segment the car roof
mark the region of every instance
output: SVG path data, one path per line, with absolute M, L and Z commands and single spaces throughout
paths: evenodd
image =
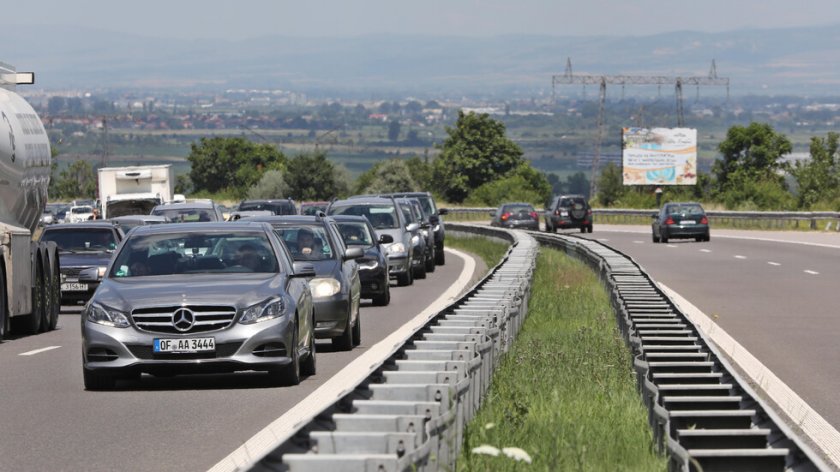
M 205 222 L 177 223 L 139 226 L 132 230 L 132 234 L 161 234 L 181 232 L 219 232 L 235 230 L 244 231 L 263 232 L 271 228 L 264 223 L 247 220 L 239 220 L 234 222 Z
M 337 200 L 332 202 L 332 206 L 354 205 L 387 204 L 392 204 L 393 200 L 389 197 L 371 196 L 354 196 L 347 199 L 341 200 Z
M 337 222 L 369 222 L 367 218 L 363 216 L 357 215 L 331 215 L 330 217 L 334 219 Z
M 510 206 L 514 205 L 521 206 L 533 206 L 533 204 L 532 203 L 524 202 L 508 202 L 504 203 L 500 206 Z
M 322 217 L 315 215 L 272 215 L 268 216 L 259 216 L 248 218 L 247 221 L 264 222 L 275 224 L 281 224 L 285 223 L 294 224 L 310 224 L 315 223 L 319 224 L 331 218 L 326 216 Z
M 96 220 L 92 221 L 73 223 L 65 223 L 56 225 L 52 225 L 44 228 L 44 231 L 52 231 L 68 229 L 91 228 L 115 228 L 119 226 L 117 223 L 107 220 Z
M 159 209 L 201 209 L 210 209 L 214 208 L 215 204 L 211 202 L 186 202 L 184 203 L 170 203 L 158 205 L 153 208 L 153 211 Z
M 289 198 L 285 199 L 248 199 L 240 201 L 240 205 L 243 203 L 293 203 L 293 200 Z

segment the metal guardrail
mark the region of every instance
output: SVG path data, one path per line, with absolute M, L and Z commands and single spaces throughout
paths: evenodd
M 669 454 L 669 469 L 681 471 L 721 471 L 725 470 L 788 471 L 831 470 L 739 376 L 719 352 L 631 258 L 599 242 L 570 235 L 553 235 L 533 233 L 541 244 L 557 248 L 589 264 L 610 292 L 619 327 L 634 356 L 634 367 L 640 392 L 649 412 L 649 421 L 658 447 Z
M 477 411 L 501 356 L 509 349 L 527 313 L 527 307 L 538 245 L 532 237 L 524 233 L 496 230 L 493 234 L 512 244 L 503 261 L 463 296 L 433 317 L 422 328 L 410 335 L 394 353 L 377 365 L 372 366 L 368 377 L 341 398 L 325 399 L 322 410 L 289 437 L 277 438 L 273 452 L 244 468 L 260 471 L 375 471 L 454 470 L 465 426 Z M 457 232 L 454 224 L 450 231 Z
M 813 230 L 820 229 L 829 230 L 833 227 L 836 231 L 840 231 L 840 212 L 794 212 L 772 211 L 761 212 L 757 211 L 707 211 L 706 213 L 714 225 L 715 220 L 722 222 L 745 222 L 752 221 L 781 224 L 792 221 L 798 228 L 799 222 L 808 222 L 808 227 Z M 599 216 L 613 218 L 618 217 L 642 219 L 647 223 L 652 215 L 659 210 L 653 209 L 604 209 L 592 208 L 597 221 Z M 463 219 L 472 220 L 485 218 L 489 220 L 489 212 L 496 210 L 498 208 L 448 208 L 448 215 L 453 219 Z M 818 228 L 818 221 L 826 222 L 825 228 Z

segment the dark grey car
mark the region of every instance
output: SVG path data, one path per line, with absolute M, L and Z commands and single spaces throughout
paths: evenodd
M 652 215 L 652 241 L 656 243 L 660 242 L 667 243 L 669 239 L 685 238 L 694 238 L 697 242 L 710 241 L 710 231 L 708 219 L 700 203 L 688 202 L 681 203 L 673 202 L 665 204 L 659 212 Z
M 506 203 L 499 206 L 497 210 L 490 212 L 491 219 L 491 226 L 514 229 L 526 229 L 535 231 L 539 230 L 539 216 L 534 207 L 529 203 Z
M 150 215 L 157 215 L 166 217 L 169 221 L 176 222 L 214 222 L 225 221 L 220 207 L 211 201 L 197 201 L 199 202 L 170 203 L 159 205 L 153 208 Z
M 389 194 L 395 197 L 402 197 L 415 198 L 420 202 L 424 209 L 424 213 L 428 214 L 429 222 L 434 233 L 435 249 L 435 261 L 436 265 L 445 265 L 445 259 L 444 245 L 445 239 L 445 225 L 442 216 L 448 213 L 447 208 L 438 208 L 431 193 L 427 192 L 401 192 Z
M 306 278 L 315 274 L 312 264 L 295 264 L 270 225 L 262 223 L 192 223 L 143 226 L 134 229 L 121 246 L 98 289 L 81 314 L 84 383 L 87 389 L 109 389 L 120 378 L 139 379 L 142 372 L 160 375 L 254 370 L 265 372 L 288 384 L 298 384 L 301 376 L 315 373 L 315 349 L 312 299 Z M 95 269 L 80 273 L 80 282 L 96 277 Z

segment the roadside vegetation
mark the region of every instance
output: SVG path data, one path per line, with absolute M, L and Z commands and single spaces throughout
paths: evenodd
M 491 240 L 487 238 L 476 236 L 461 237 L 447 236 L 445 241 L 447 247 L 456 249 L 471 253 L 478 256 L 482 259 L 489 269 L 493 268 L 498 264 L 508 251 L 508 244 Z
M 540 253 L 533 283 L 528 316 L 516 341 L 495 372 L 491 387 L 478 413 L 466 429 L 457 470 L 464 471 L 546 470 L 666 470 L 666 459 L 654 452 L 652 435 L 647 423 L 647 414 L 637 392 L 630 354 L 618 332 L 607 293 L 589 268 L 555 250 L 543 249 Z

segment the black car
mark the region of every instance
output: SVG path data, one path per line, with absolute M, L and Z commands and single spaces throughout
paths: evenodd
M 431 193 L 427 192 L 401 192 L 389 194 L 398 198 L 414 198 L 418 200 L 423 207 L 425 214 L 428 214 L 428 218 L 431 228 L 434 232 L 435 256 L 435 261 L 436 265 L 445 265 L 445 259 L 444 245 L 445 237 L 445 226 L 442 216 L 448 213 L 447 208 L 438 208 Z
M 583 195 L 561 195 L 553 198 L 551 205 L 545 209 L 544 217 L 545 223 L 545 230 L 548 232 L 555 232 L 559 229 L 580 229 L 581 233 L 592 233 L 593 229 L 593 217 L 591 208 L 586 199 Z
M 315 323 L 315 334 L 317 338 L 330 338 L 334 346 L 341 350 L 349 350 L 361 342 L 361 319 L 359 315 L 361 292 L 361 285 L 358 265 L 355 260 L 364 256 L 364 250 L 359 247 L 346 247 L 332 218 L 318 216 L 277 215 L 250 218 L 246 221 L 270 223 L 288 249 L 295 262 L 303 262 L 313 264 L 316 275 L 308 280 L 313 300 Z
M 270 200 L 244 200 L 237 206 L 237 211 L 241 212 L 246 211 L 270 211 L 275 215 L 293 215 L 297 214 L 297 209 L 293 200 L 289 199 L 272 199 Z
M 680 203 L 672 202 L 664 205 L 660 211 L 652 216 L 652 239 L 654 243 L 662 242 L 667 243 L 669 239 L 681 238 L 686 239 L 694 238 L 697 242 L 710 241 L 710 233 L 709 222 L 704 210 L 699 203 L 689 202 Z
M 45 228 L 40 237 L 40 241 L 53 241 L 58 245 L 61 277 L 61 304 L 84 304 L 90 299 L 99 285 L 99 281 L 104 277 L 106 269 L 115 250 L 122 240 L 125 234 L 119 225 L 108 221 L 98 221 L 94 222 L 51 225 Z M 79 282 L 79 275 L 82 270 L 96 267 L 98 271 L 98 281 Z
M 388 244 L 393 242 L 393 237 L 387 234 L 377 235 L 369 221 L 363 216 L 335 215 L 334 218 L 344 242 L 347 247 L 360 247 L 364 249 L 365 256 L 357 260 L 361 285 L 361 298 L 372 298 L 374 306 L 387 306 L 390 301 L 390 279 L 388 261 L 382 244 Z
M 518 229 L 539 230 L 539 216 L 531 203 L 515 202 L 513 203 L 505 203 L 499 206 L 497 210 L 490 212 L 491 219 L 491 226 L 513 229 Z

